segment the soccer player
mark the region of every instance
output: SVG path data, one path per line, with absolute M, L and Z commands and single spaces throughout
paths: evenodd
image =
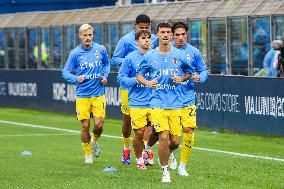
M 128 86 L 128 95 L 130 111 L 131 123 L 132 128 L 135 133 L 133 140 L 133 145 L 137 163 L 137 169 L 146 169 L 146 167 L 142 156 L 143 148 L 143 136 L 145 125 L 147 125 L 147 120 L 149 120 L 150 113 L 149 104 L 149 88 L 137 82 L 136 77 L 136 72 L 137 68 L 143 59 L 143 55 L 148 52 L 151 48 L 151 33 L 147 30 L 140 30 L 136 32 L 135 38 L 137 42 L 138 46 L 138 50 L 136 50 L 127 55 L 122 64 L 119 71 L 118 76 L 118 81 L 124 85 L 124 86 Z
M 159 141 L 158 152 L 160 163 L 163 173 L 162 178 L 162 182 L 171 182 L 170 175 L 168 170 L 169 148 L 178 146 L 179 144 L 178 138 L 181 134 L 180 113 L 180 109 L 183 105 L 180 95 L 181 85 L 180 83 L 190 78 L 193 71 L 191 64 L 187 58 L 185 53 L 175 48 L 171 47 L 172 34 L 171 25 L 167 22 L 162 22 L 157 25 L 157 35 L 159 39 L 159 46 L 155 49 L 152 50 L 144 56 L 144 60 L 140 65 L 138 69 L 136 78 L 140 83 L 149 87 L 150 91 L 149 103 L 151 110 L 150 112 L 151 116 L 151 122 L 159 136 Z M 146 80 L 144 75 L 149 72 L 151 80 Z M 171 145 L 169 147 L 169 140 Z
M 182 22 L 177 22 L 172 25 L 173 37 L 173 45 L 177 48 L 185 52 L 190 58 L 195 71 L 191 79 L 186 81 L 182 83 L 181 88 L 181 94 L 183 101 L 182 116 L 183 136 L 183 140 L 181 148 L 181 158 L 180 163 L 178 169 L 178 175 L 183 176 L 189 176 L 185 168 L 191 154 L 194 143 L 194 130 L 196 127 L 196 109 L 195 102 L 194 83 L 201 83 L 205 82 L 208 77 L 208 70 L 206 64 L 205 64 L 200 51 L 198 49 L 187 43 L 188 27 Z M 173 154 L 170 155 L 174 158 Z
M 136 17 L 135 28 L 135 29 L 124 36 L 120 39 L 114 52 L 112 59 L 112 65 L 116 66 L 120 66 L 127 55 L 131 52 L 135 50 L 137 50 L 137 42 L 135 39 L 135 33 L 140 30 L 144 29 L 150 31 L 150 19 L 147 15 L 143 14 L 141 14 Z M 128 93 L 127 86 L 125 86 L 121 83 L 119 83 L 120 87 L 121 99 L 121 111 L 123 115 L 122 128 L 123 142 L 124 146 L 122 156 L 122 163 L 127 165 L 130 164 L 130 148 L 131 122 L 129 106 L 128 101 Z M 153 43 L 153 48 L 155 47 L 157 43 L 157 39 L 155 35 L 151 35 L 151 40 L 154 44 Z
M 76 106 L 77 118 L 81 123 L 82 127 L 81 134 L 82 145 L 85 157 L 85 163 L 88 164 L 93 163 L 92 154 L 96 157 L 99 157 L 100 153 L 100 149 L 97 141 L 103 130 L 103 126 L 105 114 L 106 103 L 104 85 L 107 84 L 107 80 L 110 70 L 110 65 L 106 49 L 105 47 L 93 42 L 93 32 L 94 30 L 92 26 L 88 24 L 83 24 L 79 29 L 79 35 L 82 43 L 72 50 L 62 71 L 63 78 L 69 82 L 76 83 Z M 90 119 L 93 115 L 94 125 L 93 134 L 91 138 L 89 131 L 90 125 Z

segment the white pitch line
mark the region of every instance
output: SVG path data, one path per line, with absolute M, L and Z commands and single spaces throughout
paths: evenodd
M 266 156 L 258 156 L 249 154 L 245 154 L 233 152 L 218 150 L 205 148 L 199 147 L 192 147 L 195 149 L 205 151 L 220 153 L 232 155 L 244 157 L 260 159 L 268 160 L 279 161 L 284 162 L 284 159 L 279 158 L 275 158 Z M 15 125 L 20 126 L 36 128 L 39 128 L 53 130 L 62 131 L 72 133 L 80 133 L 80 131 L 67 129 L 51 127 L 41 125 L 37 125 L 24 123 L 10 121 L 0 120 L 0 123 Z M 123 137 L 108 135 L 102 134 L 103 137 L 120 139 Z
M 16 134 L 14 135 L 0 135 L 0 139 L 2 137 L 24 137 L 39 136 L 61 136 L 65 135 L 64 136 L 76 135 L 78 134 L 27 134 L 23 135 L 22 133 L 22 135 Z
M 221 153 L 232 155 L 246 157 L 259 159 L 272 160 L 276 161 L 280 161 L 284 162 L 284 159 L 276 158 L 265 156 L 259 156 L 248 154 L 244 154 L 235 152 L 231 152 L 219 150 L 204 148 L 198 147 L 194 147 L 192 148 L 204 151 L 207 151 Z

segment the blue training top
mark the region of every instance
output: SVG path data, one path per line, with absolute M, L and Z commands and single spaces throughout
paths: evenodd
M 138 67 L 143 59 L 143 55 L 145 55 L 140 52 L 140 50 L 136 50 L 127 55 L 122 63 L 118 73 L 118 82 L 122 84 L 124 86 L 128 86 L 128 91 L 129 106 L 132 107 L 141 108 L 145 108 L 149 107 L 149 93 L 150 89 L 146 86 L 137 82 L 136 77 L 136 71 Z M 150 79 L 150 78 L 146 76 L 146 79 Z
M 205 82 L 208 77 L 208 70 L 206 65 L 202 57 L 202 55 L 200 51 L 198 49 L 187 43 L 182 47 L 179 49 L 183 51 L 190 57 L 192 61 L 192 64 L 194 71 L 198 73 L 200 78 L 200 83 L 201 83 Z M 193 105 L 196 103 L 195 102 L 194 82 L 192 78 L 184 82 L 182 82 L 181 93 L 182 98 L 184 107 Z
M 136 42 L 135 37 L 136 31 L 134 30 L 125 35 L 119 40 L 113 55 L 111 63 L 114 66 L 120 66 L 122 63 L 125 57 L 131 52 L 138 49 L 137 40 Z M 155 35 L 151 34 L 152 47 L 153 49 L 157 47 L 158 45 L 158 39 Z M 120 88 L 127 89 L 127 86 L 125 86 L 119 82 Z
M 149 104 L 151 108 L 172 109 L 183 108 L 183 102 L 181 98 L 181 84 L 175 84 L 172 80 L 173 75 L 182 76 L 185 74 L 183 73 L 189 74 L 193 74 L 193 68 L 190 60 L 184 52 L 176 48 L 172 48 L 171 52 L 167 54 L 160 54 L 157 48 L 152 50 L 144 56 L 144 60 L 140 65 L 137 71 L 139 74 L 144 75 L 147 73 L 150 73 L 150 78 L 157 78 L 158 84 L 155 88 L 150 88 L 150 95 Z
M 64 79 L 71 83 L 77 83 L 76 90 L 76 97 L 82 98 L 86 98 L 104 95 L 104 85 L 100 82 L 102 77 L 108 77 L 110 70 L 110 65 L 106 49 L 104 46 L 98 44 L 93 42 L 91 48 L 83 48 L 82 44 L 78 45 L 75 49 L 72 50 L 62 71 L 62 75 Z M 81 75 L 83 75 L 85 79 L 82 83 L 79 83 L 77 79 Z M 71 73 L 76 69 L 76 74 Z

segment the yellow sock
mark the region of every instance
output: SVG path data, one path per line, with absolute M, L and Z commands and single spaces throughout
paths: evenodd
M 91 146 L 90 143 L 82 143 L 82 147 L 84 152 L 84 155 L 91 155 L 92 154 L 91 150 Z
M 183 142 L 181 148 L 181 162 L 183 163 L 187 163 L 191 154 L 193 145 L 194 143 L 194 133 L 190 134 L 186 133 L 184 133 L 183 138 Z
M 130 146 L 130 137 L 127 138 L 123 137 L 123 141 L 124 147 L 129 148 Z
M 145 146 L 147 144 L 147 140 L 143 140 Z
M 97 135 L 93 133 L 92 138 L 92 139 L 95 143 L 98 139 L 100 137 L 98 136 Z

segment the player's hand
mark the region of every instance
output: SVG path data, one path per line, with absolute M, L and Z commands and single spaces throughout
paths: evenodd
M 196 72 L 195 71 L 192 78 L 194 82 L 199 83 L 200 82 L 200 78 L 198 73 Z
M 84 76 L 82 75 L 80 75 L 77 79 L 78 82 L 81 83 L 85 80 Z
M 103 85 L 107 84 L 107 80 L 106 77 L 102 76 L 101 78 L 101 82 Z
M 152 79 L 154 80 L 148 81 L 147 86 L 150 88 L 155 88 L 156 87 L 158 83 L 157 78 Z
M 182 77 L 180 77 L 176 75 L 175 75 L 172 77 L 172 81 L 176 84 L 181 83 L 183 81 Z

